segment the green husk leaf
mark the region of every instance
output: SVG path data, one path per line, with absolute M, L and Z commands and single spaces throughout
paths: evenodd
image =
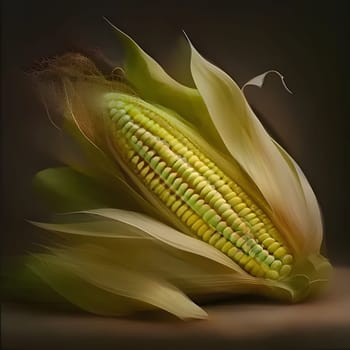
M 247 103 L 240 89 L 228 75 L 212 64 L 207 61 L 192 46 L 191 70 L 196 85 L 205 102 L 213 122 L 225 145 L 232 155 L 249 175 L 260 190 L 272 209 L 274 222 L 280 227 L 281 232 L 295 252 L 312 253 L 319 244 L 322 236 L 322 232 L 317 232 L 316 243 L 310 246 L 309 241 L 310 230 L 312 227 L 303 189 L 290 168 L 288 164 Z
M 308 239 L 305 245 L 311 244 L 316 246 L 316 251 L 320 249 L 323 233 L 321 212 L 315 194 L 312 189 L 303 172 L 293 158 L 275 140 L 271 139 L 271 140 L 281 153 L 297 180 L 298 180 L 303 191 L 309 216 L 310 224 L 310 230 Z M 290 93 L 292 93 L 290 89 L 287 86 L 284 80 L 284 76 L 276 70 L 270 70 L 251 79 L 242 86 L 241 90 L 244 91 L 245 87 L 250 85 L 262 88 L 266 78 L 270 74 L 275 73 L 280 78 L 284 88 Z M 307 249 L 312 249 L 311 247 Z
M 127 35 L 107 20 L 115 32 L 123 46 L 125 53 L 125 59 L 124 68 L 127 80 L 135 87 L 138 93 L 142 98 L 164 106 L 175 111 L 198 129 L 200 133 L 210 140 L 213 145 L 222 151 L 227 151 L 221 142 L 209 116 L 201 97 L 196 89 L 190 88 L 179 83 L 168 75 L 160 65 L 151 57 L 133 40 Z
M 66 300 L 56 293 L 36 274 L 27 265 L 32 261 L 33 257 L 30 255 L 18 255 L 16 256 L 2 256 L 1 277 L 2 286 L 1 291 L 2 300 L 8 302 L 27 302 L 34 303 L 38 302 L 43 303 L 68 304 Z
M 56 255 L 48 254 L 34 254 L 28 263 L 28 267 L 32 272 L 36 276 L 46 283 L 61 296 L 72 304 L 77 306 L 83 310 L 99 315 L 112 316 L 126 315 L 134 311 L 147 309 L 146 305 L 139 303 L 134 303 L 126 298 L 120 296 L 93 285 L 75 273 L 71 264 L 60 259 Z
M 221 294 L 257 294 L 289 301 L 297 301 L 311 293 L 311 289 L 317 291 L 325 285 L 329 271 L 329 263 L 322 257 L 311 256 L 307 259 L 299 259 L 294 272 L 289 278 L 283 281 L 276 281 L 253 277 L 242 270 L 223 254 L 207 244 L 187 236 L 149 218 L 136 213 L 112 209 L 100 209 L 80 213 L 76 218 L 84 221 L 67 224 L 53 224 L 35 223 L 39 227 L 62 234 L 68 235 L 69 246 L 62 248 L 63 254 L 69 254 L 79 261 L 82 253 L 84 257 L 94 255 L 93 259 L 96 259 L 102 263 L 113 266 L 119 266 L 158 279 L 165 279 L 187 294 L 199 298 Z M 102 217 L 102 220 L 85 221 L 92 216 Z M 55 253 L 58 249 L 50 249 Z
M 110 192 L 100 184 L 96 183 L 93 179 L 78 172 L 70 168 L 64 167 L 58 168 L 51 168 L 40 171 L 34 178 L 33 184 L 36 191 L 42 196 L 46 203 L 49 203 L 53 210 L 57 212 L 64 212 L 76 210 L 83 210 L 121 204 L 126 202 L 121 193 L 118 201 L 116 197 L 111 196 Z
M 323 234 L 322 216 L 320 207 L 317 200 L 316 196 L 312 188 L 305 175 L 299 166 L 291 156 L 278 144 L 273 140 L 276 146 L 286 160 L 291 170 L 295 175 L 299 182 L 303 192 L 306 205 L 306 210 L 308 214 L 309 224 L 309 231 L 308 235 L 305 239 L 304 245 L 305 245 L 307 251 L 312 251 L 319 252 L 321 246 Z
M 304 200 L 305 198 L 310 224 L 310 230 L 305 245 L 309 245 L 308 251 L 319 251 L 323 234 L 321 211 L 314 193 L 304 174 L 296 162 L 275 140 L 271 139 L 271 140 L 278 149 L 291 170 L 296 179 L 298 180 L 304 194 Z M 243 85 L 241 89 L 243 92 L 245 87 L 250 85 L 262 88 L 266 77 L 270 74 L 274 73 L 278 75 L 285 89 L 290 93 L 292 93 L 290 89 L 287 86 L 284 80 L 284 76 L 276 70 L 270 70 L 253 78 Z
M 73 303 L 84 309 L 94 313 L 105 315 L 119 315 L 142 309 L 157 308 L 162 309 L 182 319 L 195 318 L 206 318 L 207 314 L 180 291 L 169 283 L 131 270 L 115 264 L 112 266 L 102 261 L 96 256 L 94 246 L 85 246 L 84 250 L 70 249 L 63 249 L 55 250 L 53 255 L 40 254 L 35 256 L 40 263 L 31 263 L 30 268 L 48 283 L 55 290 Z
M 81 212 L 84 214 L 92 214 L 113 220 L 115 224 L 114 232 L 117 236 L 121 232 L 125 231 L 126 227 L 133 232 L 138 232 L 142 234 L 156 239 L 166 244 L 174 247 L 183 251 L 202 256 L 206 258 L 228 267 L 234 271 L 250 276 L 223 253 L 204 242 L 186 235 L 167 225 L 148 216 L 135 212 L 118 209 L 108 208 L 101 208 Z M 48 223 L 45 228 L 49 228 Z M 57 227 L 53 229 L 57 230 Z
M 137 220 L 132 220 L 132 224 L 126 224 L 135 214 L 118 210 L 106 209 L 99 209 L 97 216 L 103 215 L 102 220 L 86 221 L 67 224 L 50 224 L 36 223 L 39 227 L 62 234 L 67 234 L 69 245 L 59 249 L 51 248 L 51 252 L 60 256 L 56 259 L 66 260 L 61 256 L 67 254 L 75 259 L 77 264 L 81 265 L 81 259 L 88 259 L 89 263 L 97 261 L 117 269 L 121 266 L 126 269 L 157 279 L 165 279 L 188 295 L 192 295 L 200 300 L 209 296 L 224 294 L 258 294 L 288 300 L 294 300 L 296 293 L 288 284 L 253 277 L 244 272 L 223 254 L 212 247 L 181 233 L 175 233 L 168 227 L 163 224 L 154 224 L 149 218 L 136 215 Z M 91 214 L 96 215 L 96 211 L 90 211 L 86 214 L 82 212 L 81 219 L 86 220 Z M 91 267 L 86 266 L 86 272 L 92 276 Z M 308 280 L 302 280 L 304 286 Z M 109 222 L 107 217 L 113 217 Z M 137 226 L 141 224 L 142 228 Z

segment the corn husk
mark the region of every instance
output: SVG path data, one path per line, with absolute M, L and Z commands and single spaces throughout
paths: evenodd
M 71 134 L 81 149 L 81 155 L 73 157 L 70 153 L 60 154 L 68 167 L 45 170 L 36 175 L 35 185 L 58 212 L 67 212 L 52 223 L 33 223 L 42 229 L 63 238 L 63 242 L 48 248 L 45 252 L 31 255 L 28 261 L 29 268 L 52 288 L 72 303 L 88 311 L 103 315 L 122 315 L 141 310 L 162 309 L 182 319 L 206 318 L 207 314 L 196 302 L 229 294 L 257 294 L 289 301 L 299 301 L 321 290 L 327 282 L 331 264 L 319 254 L 323 234 L 320 210 L 314 193 L 301 169 L 285 150 L 272 139 L 254 113 L 236 83 L 224 72 L 202 57 L 191 43 L 191 72 L 196 88 L 186 87 L 173 79 L 127 35 L 113 27 L 125 51 L 125 82 L 107 80 L 89 60 L 77 59 L 77 55 L 66 55 L 63 61 L 58 58 L 45 72 L 43 79 L 49 106 L 63 117 L 62 127 Z M 251 276 L 226 255 L 208 244 L 193 237 L 186 227 L 151 193 L 123 162 L 113 144 L 113 135 L 110 121 L 104 114 L 101 96 L 114 90 L 134 94 L 166 111 L 169 122 L 189 138 L 222 169 L 244 189 L 274 223 L 289 246 L 295 259 L 292 274 L 282 280 L 277 281 Z M 47 81 L 54 87 L 48 90 Z

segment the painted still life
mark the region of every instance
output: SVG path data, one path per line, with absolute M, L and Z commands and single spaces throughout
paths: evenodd
M 63 166 L 42 170 L 35 176 L 34 187 L 53 214 L 45 222 L 31 221 L 48 239 L 40 252 L 30 252 L 20 260 L 27 274 L 36 278 L 70 303 L 94 314 L 110 316 L 124 316 L 147 310 L 161 310 L 184 320 L 210 318 L 202 302 L 221 300 L 222 296 L 234 298 L 238 295 L 259 295 L 265 298 L 290 303 L 311 299 L 327 286 L 331 268 L 329 261 L 320 252 L 323 236 L 322 218 L 316 196 L 302 170 L 285 149 L 272 138 L 254 112 L 244 94 L 244 90 L 225 72 L 200 54 L 187 37 L 190 54 L 190 70 L 195 87 L 188 87 L 175 80 L 129 36 L 107 21 L 116 40 L 122 44 L 125 57 L 123 64 L 104 73 L 93 59 L 77 52 L 71 52 L 46 60 L 33 74 L 33 79 L 47 116 L 54 127 L 69 140 L 58 147 L 56 155 Z M 245 84 L 262 87 L 266 73 Z

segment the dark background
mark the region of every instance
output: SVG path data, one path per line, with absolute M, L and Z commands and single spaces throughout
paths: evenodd
M 171 60 L 184 29 L 202 54 L 230 74 L 240 84 L 269 69 L 277 69 L 284 75 L 293 95 L 288 95 L 274 75 L 268 78 L 263 90 L 251 87 L 246 90 L 247 96 L 270 131 L 300 164 L 317 194 L 324 215 L 326 244 L 330 259 L 337 264 L 350 264 L 349 248 L 350 240 L 346 164 L 349 158 L 346 124 L 349 112 L 349 1 L 318 2 L 254 1 L 166 1 L 26 1 L 6 0 L 2 2 L 2 210 L 3 247 L 5 254 L 24 250 L 37 238 L 33 228 L 24 220 L 36 218 L 42 209 L 31 189 L 31 179 L 37 171 L 56 164 L 47 150 L 55 138 L 55 132 L 46 117 L 25 74 L 35 61 L 70 50 L 101 50 L 114 63 L 120 62 L 120 48 L 114 35 L 101 16 L 106 16 L 116 25 L 133 37 L 145 50 L 162 63 L 168 63 L 176 74 L 177 68 Z

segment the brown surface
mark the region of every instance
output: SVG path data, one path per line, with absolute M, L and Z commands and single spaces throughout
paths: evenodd
M 210 319 L 205 321 L 182 322 L 161 314 L 148 314 L 128 319 L 106 318 L 80 313 L 44 311 L 37 306 L 30 307 L 21 305 L 7 304 L 2 307 L 2 349 L 94 349 L 98 350 L 109 349 L 166 349 L 270 349 L 274 348 L 287 349 L 350 349 L 350 268 L 336 268 L 329 291 L 319 298 L 302 304 L 290 305 L 277 304 L 255 299 L 240 298 L 230 303 L 206 306 Z

